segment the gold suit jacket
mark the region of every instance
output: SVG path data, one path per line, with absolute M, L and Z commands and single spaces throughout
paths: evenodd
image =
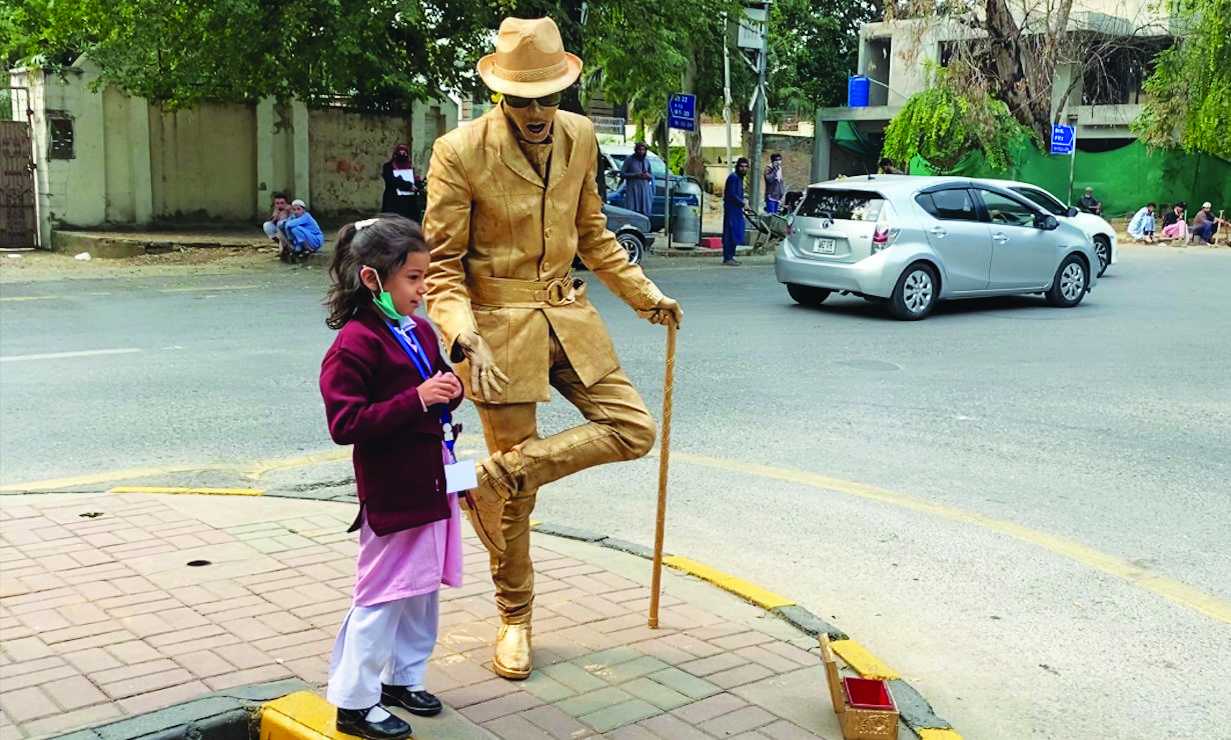
M 546 184 L 520 149 L 509 122 L 499 107 L 438 139 L 433 147 L 424 228 L 432 259 L 427 279 L 426 312 L 441 330 L 445 346 L 452 348 L 459 334 L 473 329 L 490 345 L 497 364 L 511 380 L 495 404 L 549 401 L 550 330 L 554 331 L 581 381 L 588 387 L 619 367 L 619 361 L 601 318 L 586 298 L 584 286 L 577 290 L 575 302 L 557 306 L 513 307 L 473 303 L 466 277 L 487 277 L 542 281 L 569 276 L 575 255 L 611 290 L 634 309 L 652 309 L 663 295 L 629 258 L 607 227 L 596 185 L 597 143 L 590 120 L 561 110 L 554 118 L 552 152 Z M 469 370 L 462 366 L 457 375 L 468 385 Z

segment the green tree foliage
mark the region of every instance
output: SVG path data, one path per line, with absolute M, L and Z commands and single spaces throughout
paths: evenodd
M 64 69 L 84 52 L 101 68 L 102 81 L 174 108 L 190 106 L 204 99 L 239 101 L 268 96 L 316 101 L 341 96 L 371 108 L 396 108 L 444 89 L 465 84 L 471 60 L 490 44 L 489 31 L 499 19 L 500 4 L 463 0 L 147 0 L 26 0 L 0 6 L 0 54 L 12 65 L 36 64 Z
M 916 155 L 922 156 L 935 168 L 942 171 L 951 169 L 969 152 L 981 149 L 989 166 L 998 170 L 1008 169 L 1016 143 L 1029 136 L 1031 131 L 1015 120 L 1004 102 L 994 98 L 984 89 L 944 68 L 933 68 L 935 79 L 928 89 L 912 96 L 886 128 L 883 156 L 899 162 L 908 162 Z
M 778 110 L 794 110 L 811 113 L 818 107 L 840 106 L 844 103 L 848 76 L 856 72 L 858 58 L 860 25 L 877 20 L 881 14 L 881 3 L 867 0 L 779 0 L 771 6 L 769 72 L 768 79 L 770 108 Z
M 1181 147 L 1188 151 L 1201 151 L 1231 160 L 1231 0 L 1180 0 L 1171 5 L 1172 12 L 1182 23 L 1191 24 L 1189 33 L 1179 36 L 1176 46 L 1159 55 L 1155 70 L 1145 85 L 1148 96 L 1142 115 L 1131 126 L 1142 141 L 1153 147 Z

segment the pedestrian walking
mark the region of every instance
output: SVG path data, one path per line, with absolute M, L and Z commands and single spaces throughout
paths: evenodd
M 785 189 L 782 165 L 782 154 L 774 153 L 771 157 L 771 162 L 764 172 L 765 190 L 765 212 L 772 214 L 780 213 L 783 199 L 785 195 Z
M 349 531 L 360 531 L 353 604 L 343 622 L 333 649 L 326 697 L 337 709 L 337 730 L 373 740 L 396 740 L 410 736 L 411 726 L 385 709 L 397 705 L 416 715 L 429 716 L 441 712 L 441 702 L 424 687 L 425 670 L 437 638 L 439 586 L 460 586 L 462 574 L 460 515 L 457 497 L 447 491 L 445 467 L 452 454 L 443 430 L 461 399 L 463 388 L 441 356 L 437 335 L 427 321 L 412 318 L 423 298 L 430 256 L 419 226 L 400 216 L 384 216 L 347 225 L 340 232 L 330 272 L 332 283 L 327 297 L 328 325 L 339 331 L 322 364 L 320 383 L 331 436 L 337 444 L 354 444 L 353 458 L 360 510 Z
M 723 194 L 724 211 L 722 239 L 723 247 L 723 266 L 738 266 L 742 263 L 735 259 L 736 246 L 745 242 L 745 228 L 744 210 L 747 205 L 744 193 L 743 179 L 751 166 L 746 158 L 740 157 L 737 161 L 735 168 L 726 181 Z
M 505 19 L 498 28 L 495 52 L 480 59 L 477 71 L 488 88 L 502 96 L 497 106 L 476 121 L 446 134 L 435 141 L 424 229 L 433 248 L 427 306 L 454 360 L 466 359 L 460 373 L 483 426 L 490 455 L 479 463 L 478 484 L 465 501 L 472 525 L 489 552 L 500 622 L 491 669 L 506 679 L 526 679 L 533 670 L 531 630 L 535 593 L 529 522 L 540 486 L 596 465 L 642 457 L 654 446 L 655 422 L 621 365 L 602 319 L 588 299 L 585 282 L 571 271 L 577 257 L 614 294 L 652 324 L 679 324 L 683 309 L 654 286 L 607 229 L 594 177 L 597 145 L 592 123 L 586 117 L 558 110 L 562 93 L 580 77 L 582 60 L 565 51 L 559 30 L 551 19 Z M 553 387 L 583 415 L 584 423 L 540 437 L 536 405 L 550 400 Z

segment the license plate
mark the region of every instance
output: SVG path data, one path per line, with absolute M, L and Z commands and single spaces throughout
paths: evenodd
M 835 239 L 830 239 L 820 238 L 815 241 L 812 248 L 812 252 L 816 254 L 834 254 L 835 250 Z

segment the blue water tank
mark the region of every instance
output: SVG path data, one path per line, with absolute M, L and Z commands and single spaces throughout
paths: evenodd
M 868 77 L 861 75 L 852 75 L 848 81 L 848 107 L 855 108 L 859 108 L 868 107 L 869 103 L 870 86 L 870 82 Z

